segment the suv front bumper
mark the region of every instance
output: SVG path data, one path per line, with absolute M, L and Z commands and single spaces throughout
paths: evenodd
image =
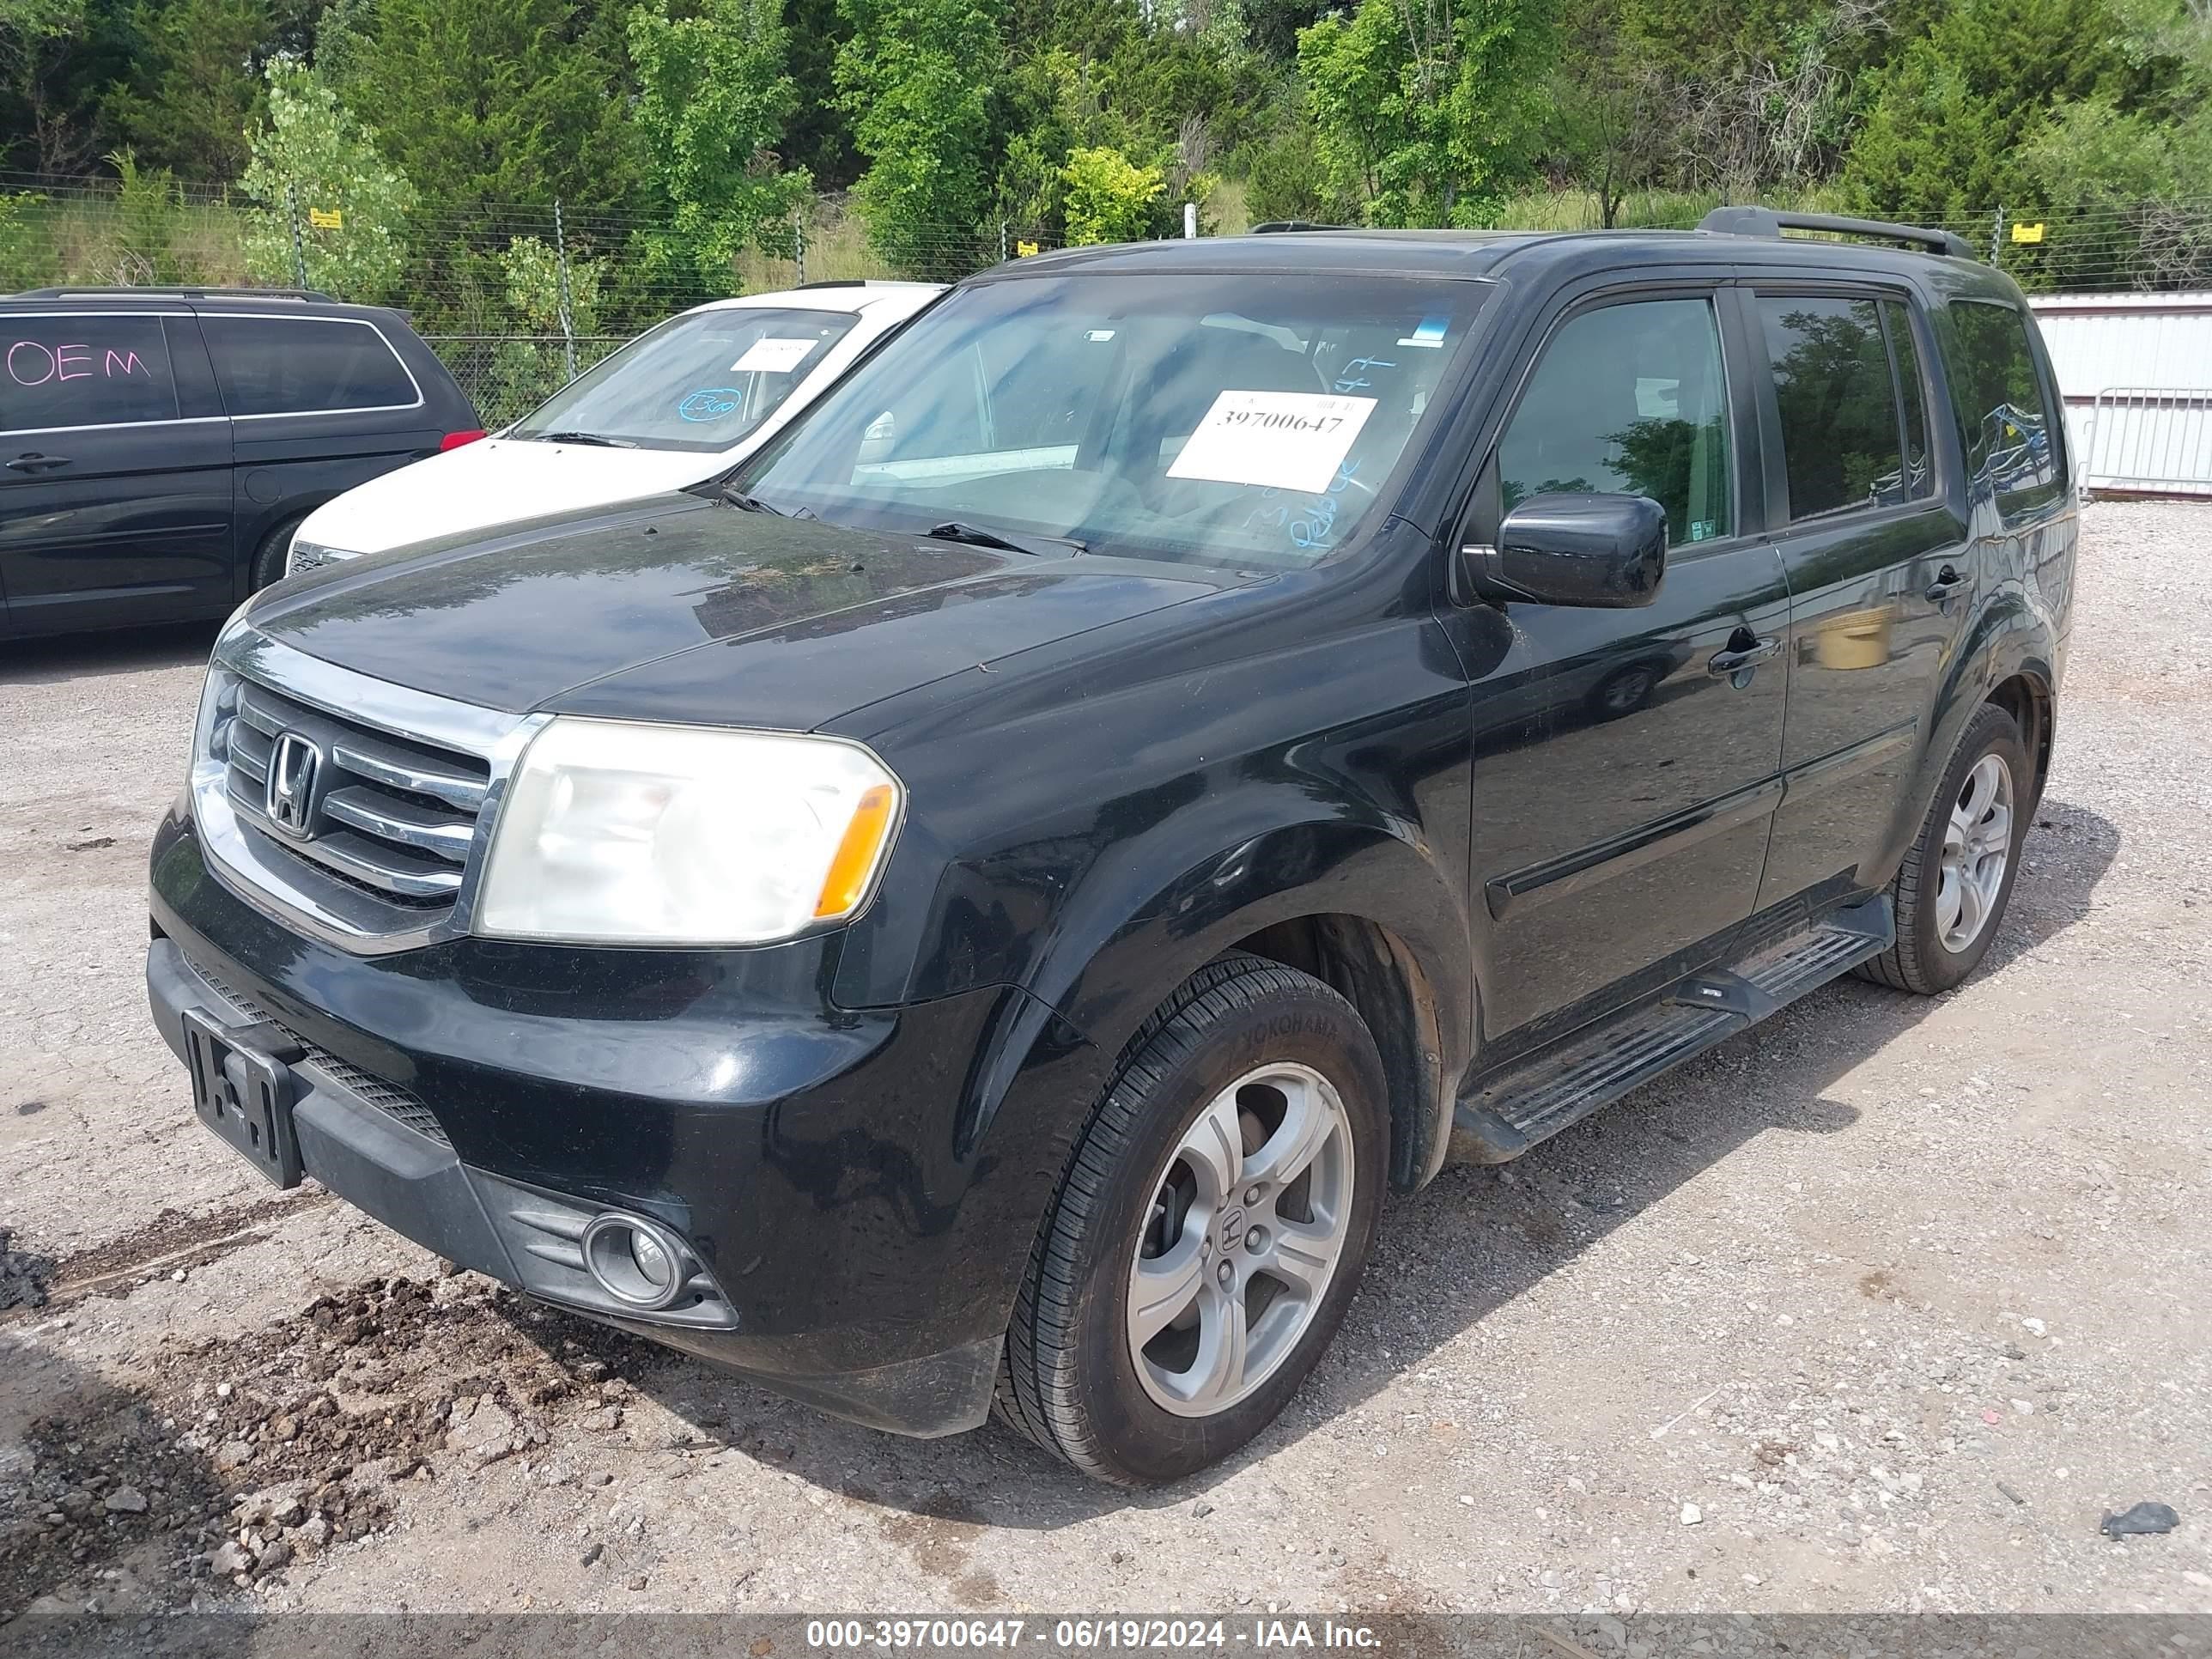
M 547 1301 L 727 1365 L 769 1388 L 872 1427 L 927 1437 L 975 1427 L 988 1415 L 1012 1293 L 1037 1219 L 1024 1164 L 975 1146 L 963 1093 L 1015 991 L 990 990 L 891 1011 L 841 1011 L 821 997 L 835 964 L 821 939 L 782 951 L 600 952 L 459 940 L 387 957 L 356 957 L 285 928 L 208 871 L 187 817 L 173 812 L 156 836 L 147 988 L 156 1026 L 182 1058 L 187 1008 L 228 1028 L 263 1022 L 292 1038 L 293 1121 L 303 1172 L 424 1248 Z M 645 1316 L 625 1310 L 585 1274 L 562 1238 L 606 1210 L 643 1217 L 676 1234 L 703 1268 L 698 1302 Z M 807 986 L 811 1009 L 780 993 Z

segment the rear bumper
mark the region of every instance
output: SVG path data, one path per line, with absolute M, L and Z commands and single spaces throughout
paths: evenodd
M 355 957 L 296 933 L 237 895 L 206 868 L 187 817 L 173 814 L 156 836 L 147 981 L 155 1023 L 181 1055 L 184 1009 L 199 1008 L 224 1026 L 270 1020 L 300 1043 L 294 1118 L 302 1169 L 334 1192 L 422 1246 L 534 1296 L 724 1364 L 775 1390 L 876 1428 L 927 1437 L 975 1427 L 988 1415 L 1003 1333 L 1041 1209 L 1062 1155 L 1034 1112 L 1007 1109 L 979 1131 L 973 1092 L 999 1033 L 1013 1026 L 1025 994 L 1000 988 L 899 1009 L 854 1012 L 826 1002 L 836 963 L 824 940 L 772 951 L 701 953 L 580 951 L 463 939 L 382 957 Z M 699 1307 L 635 1316 L 546 1244 L 546 1216 L 580 1222 L 609 1209 L 648 1218 L 682 1238 L 717 1290 Z

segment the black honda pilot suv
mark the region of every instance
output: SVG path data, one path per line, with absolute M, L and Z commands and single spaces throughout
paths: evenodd
M 310 1176 L 429 1249 L 559 1306 L 660 1340 L 863 1424 L 930 1437 L 1001 1419 L 1096 1477 L 1164 1481 L 1223 1457 L 1278 1414 L 1336 1330 L 1370 1252 L 1386 1189 L 1418 1189 L 1449 1157 L 1502 1162 L 1845 971 L 1929 994 L 1970 973 L 1996 933 L 2050 756 L 2078 537 L 2062 408 L 2015 287 L 1938 233 L 1729 210 L 1694 233 L 1539 235 L 1314 231 L 1066 251 L 968 280 L 854 370 L 780 441 L 714 487 L 367 558 L 282 582 L 234 617 L 215 648 L 184 793 L 154 842 L 150 1000 L 206 1121 L 282 1185 Z

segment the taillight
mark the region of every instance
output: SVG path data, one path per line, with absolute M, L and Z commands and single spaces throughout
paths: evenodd
M 484 438 L 487 434 L 483 429 L 472 429 L 449 433 L 444 435 L 439 447 L 441 451 L 449 451 Z

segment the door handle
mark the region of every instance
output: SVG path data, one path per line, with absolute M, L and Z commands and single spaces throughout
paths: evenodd
M 1750 670 L 1775 655 L 1780 647 L 1780 637 L 1753 639 L 1750 644 L 1739 647 L 1734 645 L 1714 654 L 1707 662 L 1708 673 L 1718 678 L 1730 678 Z
M 1953 567 L 1947 564 L 1926 590 L 1926 599 L 1942 607 L 1969 585 L 1969 579 L 1957 572 Z
M 9 469 L 27 472 L 42 471 L 71 465 L 70 458 L 46 455 L 33 452 L 27 453 L 4 464 Z

